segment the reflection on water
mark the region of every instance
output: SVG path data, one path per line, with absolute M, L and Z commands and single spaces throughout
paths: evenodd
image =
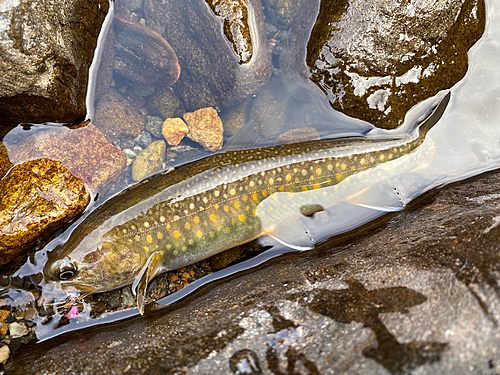
M 168 304 L 185 296 L 204 285 L 246 268 L 252 268 L 279 254 L 306 249 L 331 236 L 348 231 L 392 211 L 402 209 L 409 201 L 432 188 L 500 167 L 500 112 L 498 89 L 500 78 L 496 63 L 500 57 L 497 44 L 500 39 L 499 13 L 492 1 L 487 1 L 487 21 L 485 35 L 469 52 L 469 69 L 464 79 L 451 88 L 451 100 L 439 121 L 428 133 L 425 142 L 409 155 L 390 161 L 384 160 L 384 168 L 377 169 L 383 173 L 361 172 L 357 178 L 344 178 L 333 188 L 312 188 L 300 195 L 301 204 L 288 211 L 280 197 L 287 192 L 271 188 L 255 208 L 261 231 L 273 235 L 262 239 L 262 244 L 273 248 L 248 261 L 210 275 L 191 284 L 181 291 L 158 302 Z M 275 59 L 260 56 L 261 71 L 256 72 L 258 84 L 250 84 L 245 96 L 249 96 L 237 121 L 247 124 L 223 151 L 281 144 L 277 136 L 294 128 L 315 128 L 320 138 L 367 136 L 379 140 L 398 139 L 425 118 L 445 95 L 441 94 L 420 104 L 409 112 L 401 129 L 393 131 L 380 130 L 365 122 L 350 118 L 332 109 L 324 96 L 307 83 L 297 81 L 290 87 L 290 77 L 280 71 Z M 167 115 L 151 104 L 161 90 L 154 87 L 134 82 L 115 72 L 110 83 L 114 99 L 103 102 L 97 86 L 102 76 L 91 81 L 89 92 L 94 93 L 101 102 L 94 106 L 95 98 L 89 95 L 87 100 L 90 120 L 94 118 L 93 112 L 108 108 L 107 119 L 124 126 L 130 117 L 119 117 L 133 109 L 144 126 L 137 132 L 134 121 L 122 134 L 114 134 L 108 140 L 126 152 L 128 165 L 111 188 L 106 184 L 92 192 L 98 203 L 133 183 L 130 174 L 131 164 L 148 145 L 144 140 L 144 127 L 149 128 L 149 141 L 163 137 L 148 125 L 153 117 L 160 117 L 160 125 Z M 53 249 L 72 239 L 72 230 L 81 243 L 93 241 L 79 256 L 79 263 L 92 263 L 89 258 L 100 258 L 105 251 L 103 236 L 109 236 L 112 228 L 129 231 L 132 227 L 123 227 L 131 217 L 121 216 L 113 222 L 105 222 L 107 218 L 123 209 L 147 214 L 151 204 L 146 208 L 139 205 L 158 192 L 158 185 L 146 184 L 125 195 L 126 205 L 109 203 L 100 210 L 110 216 L 98 218 L 90 213 L 98 204 L 88 209 L 79 220 L 44 249 L 36 253 L 15 275 L 21 277 L 32 276 L 33 281 L 38 283 Z M 91 319 L 91 306 L 86 302 L 74 311 L 78 303 L 70 300 L 65 310 L 56 311 L 52 318 L 38 316 L 33 320 L 37 325 L 36 334 L 40 340 L 85 326 L 123 318 L 137 313 L 136 309 L 103 316 L 101 320 Z M 117 256 L 109 261 L 130 265 L 129 278 L 112 283 L 113 288 L 129 284 L 146 262 L 150 262 L 151 275 L 145 279 L 147 284 L 135 286 L 144 289 L 156 271 L 165 271 L 161 264 L 153 266 L 148 250 L 144 253 L 144 243 L 158 244 L 145 235 L 140 239 L 142 248 L 126 258 Z M 222 106 L 235 100 L 222 93 L 210 102 L 206 89 L 214 96 L 218 89 L 210 75 L 205 88 L 192 88 L 193 80 L 187 78 L 174 88 L 177 95 L 182 98 L 191 93 L 202 103 L 216 106 L 224 112 L 235 108 Z M 167 148 L 166 156 L 157 172 L 210 155 L 199 143 L 184 139 L 181 145 Z M 135 9 L 118 10 L 152 28 L 163 36 L 170 35 L 181 67 L 181 74 L 202 74 L 186 61 L 180 45 L 176 48 L 176 36 L 172 30 L 159 30 L 153 14 L 149 25 L 147 12 L 156 9 L 152 1 L 141 14 Z M 3 139 L 10 156 L 18 144 L 49 130 L 34 125 L 29 132 L 16 129 Z M 39 291 L 28 292 L 11 288 L 4 290 L 2 298 L 17 306 L 27 306 L 40 297 Z M 257 236 L 242 237 L 243 229 L 232 223 L 238 230 L 223 235 L 223 248 L 228 248 Z M 175 179 L 170 184 L 178 184 L 194 171 L 187 167 L 178 172 L 164 174 L 162 180 Z M 249 16 L 252 22 L 250 35 L 255 38 L 265 30 L 258 20 L 262 16 L 257 13 Z M 204 187 L 199 182 L 198 191 L 183 191 L 166 198 L 179 201 L 196 196 Z M 102 34 L 96 61 L 106 62 L 105 42 L 108 37 Z M 245 222 L 247 213 L 232 217 L 228 207 L 224 219 Z M 58 268 L 59 275 L 70 271 L 75 256 Z M 181 112 L 194 111 L 192 98 L 181 103 Z M 234 81 L 235 68 L 228 68 L 228 80 L 221 83 L 222 87 Z M 93 230 L 100 233 L 92 239 L 81 240 L 82 236 Z M 80 289 L 84 292 L 109 289 L 101 284 L 98 288 Z M 187 210 L 198 209 L 201 204 L 193 200 Z M 212 170 L 207 167 L 207 173 L 200 178 L 213 178 Z M 267 85 L 262 86 L 272 68 L 274 72 Z M 109 279 L 105 273 L 98 275 L 97 268 L 86 271 Z M 339 149 L 346 158 L 353 149 Z M 239 87 L 231 90 L 234 95 L 243 95 Z M 319 198 L 315 190 L 327 193 L 326 198 Z M 122 240 L 114 233 L 111 242 L 118 243 Z M 102 253 L 98 254 L 89 250 L 101 246 Z M 206 53 L 201 46 L 192 44 L 192 48 Z M 311 208 L 308 212 L 296 210 L 307 205 Z M 279 233 L 277 222 L 286 223 Z M 105 29 L 112 30 L 109 16 Z M 180 230 L 172 229 L 171 233 L 175 238 Z M 243 162 L 238 162 L 234 169 L 243 168 Z M 198 219 L 202 236 L 203 218 Z M 206 256 L 192 256 L 192 262 Z M 299 233 L 307 233 L 305 243 Z M 140 233 L 136 231 L 131 238 L 132 242 Z M 78 131 L 61 128 L 61 132 Z M 289 82 L 284 87 L 280 81 Z M 337 168 L 346 169 L 341 163 Z M 209 233 L 206 242 L 211 243 Z M 265 65 L 274 62 L 274 67 Z

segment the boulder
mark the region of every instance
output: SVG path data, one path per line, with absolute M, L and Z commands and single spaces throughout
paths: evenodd
M 108 142 L 100 131 L 94 125 L 90 124 L 76 129 L 71 129 L 64 127 L 51 128 L 33 135 L 18 143 L 7 144 L 8 154 L 14 164 L 19 164 L 31 159 L 48 158 L 60 161 L 71 173 L 82 180 L 93 193 L 100 192 L 112 182 L 116 180 L 119 175 L 126 167 L 126 156 L 119 149 Z
M 225 107 L 239 104 L 250 94 L 257 92 L 269 79 L 271 72 L 271 56 L 268 46 L 262 6 L 259 0 L 251 0 L 247 3 L 240 0 L 236 1 L 225 0 L 218 2 L 211 0 L 180 1 L 176 0 L 145 0 L 144 7 L 146 25 L 161 34 L 173 48 L 178 56 L 182 74 L 177 83 L 173 87 L 176 93 L 190 111 L 205 107 Z
M 0 111 L 2 115 L 0 125 L 15 125 L 22 122 L 72 122 L 86 114 L 85 101 L 89 68 L 91 64 L 100 29 L 109 7 L 108 0 L 87 1 L 82 0 L 8 0 L 1 3 L 0 10 L 0 57 Z
M 372 0 L 315 0 L 303 2 L 284 45 L 280 60 L 283 83 L 291 90 L 297 90 L 297 82 L 301 82 L 326 95 L 332 106 L 343 113 L 369 122 L 378 127 L 392 129 L 402 124 L 406 113 L 412 106 L 444 89 L 448 89 L 464 77 L 468 66 L 467 51 L 482 35 L 485 25 L 485 6 L 483 0 L 441 0 L 430 2 L 425 1 L 408 3 L 395 0 L 381 2 Z
M 68 169 L 64 167 L 60 161 L 56 161 L 45 158 L 41 158 L 28 161 L 15 166 L 0 182 L 0 265 L 8 263 L 33 245 L 35 241 L 50 233 L 82 212 L 90 202 L 90 194 L 86 189 L 83 182 L 70 173 Z

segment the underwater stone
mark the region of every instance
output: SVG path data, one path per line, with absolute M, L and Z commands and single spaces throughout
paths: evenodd
M 85 99 L 88 82 L 88 73 L 93 57 L 100 29 L 109 7 L 108 0 L 87 1 L 77 0 L 25 0 L 21 1 L 2 1 L 0 12 L 1 31 L 0 36 L 0 70 L 0 125 L 16 125 L 22 122 L 72 122 L 86 114 Z
M 139 136 L 134 139 L 137 144 L 142 147 L 147 147 L 152 141 L 152 137 L 150 133 L 146 131 L 142 133 Z
M 13 338 L 22 337 L 28 334 L 29 332 L 28 328 L 23 324 L 18 322 L 13 322 L 9 327 L 9 333 L 12 337 Z
M 168 87 L 174 84 L 180 76 L 180 68 L 177 57 L 174 51 L 167 41 L 161 37 L 158 33 L 139 23 L 129 21 L 116 17 L 113 21 L 116 42 L 115 45 L 115 71 L 128 79 L 146 85 L 152 85 L 160 87 Z
M 227 135 L 232 136 L 238 132 L 246 123 L 246 114 L 248 106 L 249 100 L 247 100 L 237 106 L 225 108 L 221 111 L 220 117 L 224 125 L 224 133 Z
M 110 183 L 114 182 L 126 166 L 126 157 L 121 150 L 107 141 L 102 133 L 94 125 L 90 124 L 76 129 L 70 129 L 63 127 L 53 128 L 36 134 L 16 144 L 6 145 L 13 164 L 18 164 L 30 159 L 41 158 L 48 158 L 61 161 L 64 166 L 73 174 L 82 180 L 93 193 L 102 192 Z
M 483 33 L 485 25 L 485 8 L 483 0 L 447 0 L 414 2 L 410 3 L 393 0 L 381 2 L 373 0 L 314 0 L 301 3 L 301 8 L 284 44 L 280 60 L 283 81 L 286 87 L 293 91 L 297 86 L 297 82 L 312 86 L 314 90 L 324 93 L 334 108 L 346 114 L 369 122 L 378 127 L 392 129 L 403 123 L 406 113 L 412 106 L 444 89 L 450 88 L 466 74 L 468 63 L 467 52 Z
M 249 95 L 258 91 L 269 79 L 272 67 L 270 51 L 268 47 L 262 7 L 260 0 L 249 0 L 248 4 L 240 0 L 223 0 L 218 2 L 211 0 L 180 1 L 176 0 L 144 0 L 144 12 L 147 25 L 161 34 L 175 50 L 178 57 L 182 72 L 178 82 L 174 86 L 174 90 L 190 111 L 205 107 L 221 107 L 237 105 Z
M 212 151 L 217 151 L 222 148 L 223 140 L 223 123 L 215 109 L 210 107 L 211 108 L 203 108 L 191 113 L 186 113 L 183 117 L 189 128 L 188 138 L 198 143 Z
M 293 129 L 279 135 L 277 138 L 278 143 L 283 144 L 290 144 L 309 141 L 318 140 L 322 140 L 316 128 L 310 127 L 306 127 L 308 128 Z
M 102 96 L 97 105 L 93 122 L 104 134 L 108 141 L 113 142 L 117 141 L 121 136 L 136 137 L 144 131 L 145 119 L 138 111 L 136 107 L 129 101 L 121 96 L 116 90 L 110 89 L 107 93 Z
M 157 116 L 151 116 L 147 121 L 146 125 L 145 126 L 145 130 L 152 134 L 155 138 L 161 138 L 162 136 L 162 130 L 163 122 L 161 118 Z
M 162 117 L 164 119 L 178 117 L 182 117 L 186 110 L 182 102 L 169 87 L 158 91 L 151 96 L 147 103 L 147 107 L 151 114 Z
M 185 135 L 189 133 L 189 129 L 186 123 L 182 119 L 178 118 L 170 118 L 165 120 L 163 124 L 162 131 L 163 136 L 167 142 L 171 146 L 175 146 L 179 144 Z
M 269 15 L 280 28 L 284 29 L 288 29 L 292 23 L 296 12 L 299 6 L 301 0 L 263 0 L 263 5 Z
M 0 264 L 8 263 L 34 244 L 37 239 L 42 238 L 69 221 L 84 210 L 90 201 L 90 195 L 84 186 L 83 182 L 70 173 L 59 161 L 42 158 L 28 161 L 15 166 L 5 178 L 0 181 Z
M 0 364 L 1 362 L 4 366 L 10 356 L 10 350 L 8 346 L 7 345 L 3 345 L 5 346 L 0 347 Z
M 255 130 L 265 138 L 272 139 L 279 135 L 285 124 L 287 109 L 287 102 L 283 96 L 283 90 L 281 85 L 272 84 L 268 85 L 260 91 L 252 106 L 249 117 L 255 120 Z
M 165 142 L 160 140 L 152 143 L 145 149 L 138 154 L 134 160 L 132 167 L 132 179 L 135 181 L 139 181 L 152 174 L 158 171 L 162 168 L 165 155 L 166 146 Z

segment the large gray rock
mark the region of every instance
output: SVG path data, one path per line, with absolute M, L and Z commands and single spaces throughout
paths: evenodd
M 350 116 L 362 119 L 380 127 L 390 129 L 395 128 L 403 122 L 405 114 L 412 106 L 446 88 L 450 88 L 466 74 L 468 63 L 467 52 L 483 33 L 485 25 L 485 9 L 483 0 L 447 0 L 408 2 L 395 0 L 381 1 L 369 0 L 314 0 L 302 2 L 293 26 L 284 44 L 280 62 L 283 72 L 282 77 L 286 86 L 294 90 L 299 80 L 306 84 L 311 81 L 325 94 L 334 108 Z
M 109 5 L 107 0 L 90 1 L 86 0 L 2 0 L 0 4 L 0 109 L 1 114 L 0 125 L 11 125 L 23 122 L 70 122 L 85 115 L 85 99 L 89 70 L 101 25 L 106 15 Z
M 160 33 L 173 48 L 177 55 L 181 66 L 181 75 L 178 82 L 173 87 L 176 93 L 190 111 L 206 107 L 225 107 L 240 104 L 247 96 L 256 92 L 268 81 L 271 73 L 271 55 L 268 47 L 262 7 L 260 0 L 252 0 L 247 2 L 222 0 L 221 2 L 200 0 L 185 1 L 171 0 L 144 0 L 144 10 L 147 26 Z

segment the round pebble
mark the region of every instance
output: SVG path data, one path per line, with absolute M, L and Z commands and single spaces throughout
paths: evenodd
M 162 137 L 162 130 L 163 122 L 161 118 L 157 116 L 151 116 L 148 120 L 146 124 L 145 129 L 146 130 L 152 134 L 155 138 L 157 138 L 161 139 Z

